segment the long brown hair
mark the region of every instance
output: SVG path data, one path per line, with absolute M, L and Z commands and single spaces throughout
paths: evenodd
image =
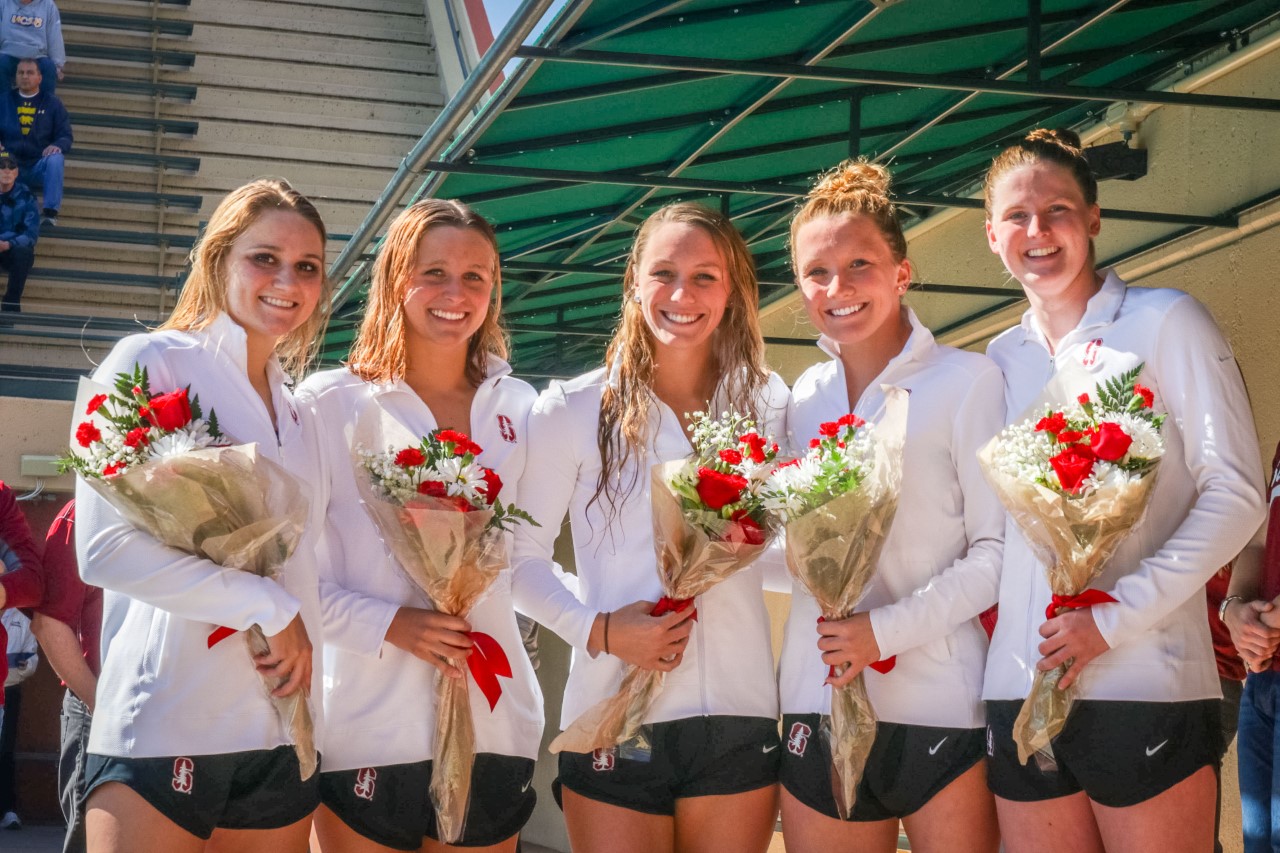
M 632 245 L 624 274 L 622 316 L 606 352 L 605 367 L 607 377 L 617 377 L 604 388 L 598 422 L 597 441 L 602 464 L 592 503 L 604 496 L 612 514 L 634 487 L 639 473 L 633 468 L 629 482 L 621 484 L 621 473 L 629 460 L 640 458 L 651 436 L 647 436 L 655 365 L 655 341 L 636 299 L 641 256 L 654 232 L 663 225 L 674 222 L 703 228 L 719 250 L 728 268 L 729 296 L 725 311 L 711 341 L 718 371 L 726 377 L 727 402 L 734 410 L 760 419 L 757 402 L 769 379 L 758 315 L 758 285 L 753 257 L 740 233 L 725 215 L 699 204 L 684 202 L 666 205 L 649 216 L 641 226 Z
M 472 230 L 484 237 L 493 248 L 494 258 L 492 302 L 481 327 L 468 342 L 466 377 L 473 386 L 479 386 L 487 376 L 489 354 L 505 359 L 508 355 L 507 339 L 500 321 L 502 284 L 498 259 L 498 243 L 493 227 L 486 219 L 460 201 L 424 198 L 403 211 L 391 225 L 375 262 L 364 315 L 348 360 L 349 370 L 367 381 L 388 382 L 403 377 L 406 369 L 406 331 L 402 302 L 407 284 L 411 280 L 417 260 L 420 241 L 431 227 L 445 226 Z
M 281 178 L 262 178 L 242 186 L 226 195 L 214 211 L 204 231 L 190 253 L 191 270 L 173 311 L 159 330 L 195 331 L 206 327 L 221 313 L 228 311 L 226 273 L 225 264 L 232 245 L 263 213 L 273 210 L 291 211 L 302 217 L 317 229 L 323 246 L 327 237 L 324 223 L 313 203 Z M 330 284 L 322 266 L 322 294 L 310 318 L 298 328 L 278 341 L 275 350 L 285 369 L 295 376 L 300 375 L 314 356 L 330 313 Z

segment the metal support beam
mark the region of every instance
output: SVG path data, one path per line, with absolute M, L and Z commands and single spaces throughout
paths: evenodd
M 589 172 L 583 171 L 432 161 L 424 164 L 425 168 L 443 172 L 529 179 L 554 182 L 613 185 L 697 191 L 722 194 L 729 193 L 795 198 L 806 196 L 810 188 L 800 185 L 725 181 L 618 172 Z M 1207 227 L 1235 227 L 1237 219 L 1229 215 L 1207 216 L 1106 208 L 1102 216 L 1112 219 L 1192 225 Z M 898 203 L 906 206 L 983 208 L 983 200 L 975 198 L 913 194 L 898 197 Z
M 1040 66 L 1041 56 L 1041 0 L 1027 0 L 1028 11 L 1026 28 L 1027 38 L 1026 75 L 1027 82 L 1038 86 L 1041 82 Z
M 860 94 L 853 94 L 849 99 L 848 155 L 850 159 L 855 159 L 860 156 L 862 143 L 862 113 L 861 106 L 862 98 Z
M 520 57 L 585 64 L 677 70 L 799 80 L 902 87 L 1052 98 L 1074 101 L 1106 100 L 1280 113 L 1280 100 L 1274 99 L 1186 93 L 1171 91 L 1133 90 L 1101 86 L 1061 86 L 1049 84 L 1033 85 L 1017 81 L 961 78 L 956 76 L 836 68 L 819 66 L 610 51 L 570 51 L 545 47 L 520 47 L 515 54 Z

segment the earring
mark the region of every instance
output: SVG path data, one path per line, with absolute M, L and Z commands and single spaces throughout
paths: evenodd
M 641 297 L 638 293 L 634 293 L 632 297 L 632 301 L 637 304 L 641 304 Z

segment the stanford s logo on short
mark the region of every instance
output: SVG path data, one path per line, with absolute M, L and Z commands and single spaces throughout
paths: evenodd
M 615 769 L 615 750 L 611 748 L 610 749 L 598 748 L 593 752 L 593 760 L 592 767 L 595 772 L 607 772 Z
M 517 437 L 512 420 L 507 416 L 503 414 L 497 414 L 497 422 L 500 434 L 503 439 L 509 443 L 516 443 Z
M 1097 363 L 1099 351 L 1103 343 L 1103 339 L 1093 339 L 1086 345 L 1084 353 L 1082 357 L 1082 365 L 1086 367 L 1092 367 Z
M 193 791 L 194 773 L 194 762 L 188 757 L 179 757 L 174 760 L 173 778 L 171 782 L 172 788 L 178 793 L 189 794 Z
M 363 768 L 357 771 L 356 782 L 353 787 L 353 791 L 356 796 L 365 799 L 369 801 L 373 800 L 376 784 L 377 772 L 375 768 Z
M 809 738 L 812 733 L 811 727 L 804 723 L 800 722 L 796 722 L 792 726 L 788 736 L 787 745 L 788 751 L 797 756 L 802 758 L 805 753 Z

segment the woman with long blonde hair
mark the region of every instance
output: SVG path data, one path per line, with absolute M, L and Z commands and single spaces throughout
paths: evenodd
M 299 397 L 314 406 L 323 423 L 322 440 L 331 460 L 329 509 L 321 581 L 326 610 L 324 705 L 330 723 L 315 830 L 322 853 L 400 850 L 444 851 L 461 848 L 511 853 L 535 803 L 531 781 L 542 730 L 542 697 L 529 659 L 525 654 L 510 597 L 511 571 L 504 571 L 466 619 L 439 613 L 399 569 L 361 503 L 351 459 L 357 426 L 368 418 L 389 419 L 417 438 L 446 427 L 466 434 L 483 448 L 476 461 L 499 473 L 501 503 L 522 503 L 517 491 L 529 444 L 525 425 L 536 391 L 510 374 L 505 336 L 499 323 L 501 284 L 496 237 L 489 223 L 460 202 L 431 199 L 412 204 L 392 224 L 376 259 L 366 310 L 346 367 L 316 374 L 305 382 Z M 470 683 L 476 750 L 465 833 L 454 846 L 441 843 L 428 791 L 435 754 L 436 678 L 457 677 L 472 648 L 472 629 L 496 638 L 513 668 L 492 711 L 477 684 Z
M 127 523 L 111 505 L 82 482 L 77 486 L 79 569 L 87 582 L 105 588 L 101 663 L 85 774 L 88 849 L 97 853 L 193 853 L 216 850 L 280 853 L 305 851 L 318 794 L 315 776 L 303 782 L 292 743 L 260 681 L 259 674 L 287 679 L 274 695 L 320 691 L 321 668 L 312 658 L 312 641 L 320 636 L 320 614 L 314 554 L 316 535 L 323 523 L 323 500 L 316 495 L 302 540 L 275 580 L 231 570 L 168 547 Z M 282 180 L 263 179 L 234 190 L 217 207 L 191 255 L 192 269 L 172 316 L 158 331 L 122 339 L 95 372 L 96 381 L 114 387 L 116 374 L 146 368 L 153 395 L 188 387 L 227 435 L 281 464 L 314 494 L 320 460 L 309 421 L 290 393 L 286 371 L 303 369 L 327 318 L 328 287 L 324 270 L 325 228 L 313 204 Z M 267 637 L 270 652 L 252 661 L 241 642 L 207 643 L 212 625 L 245 631 L 256 623 Z M 316 714 L 317 741 L 323 720 Z
M 517 532 L 516 601 L 519 607 L 560 634 L 574 647 L 574 661 L 564 696 L 562 723 L 567 726 L 588 708 L 616 692 L 626 663 L 666 673 L 665 687 L 643 721 L 651 727 L 653 749 L 646 757 L 611 748 L 590 754 L 561 753 L 557 785 L 574 850 L 622 852 L 765 851 L 774 827 L 778 752 L 776 688 L 760 567 L 751 565 L 696 599 L 697 623 L 685 612 L 649 615 L 662 593 L 656 570 L 648 480 L 652 465 L 686 456 L 692 450 L 686 433 L 691 412 L 731 410 L 753 416 L 763 434 L 783 435 L 787 389 L 764 365 L 754 264 L 744 241 L 725 216 L 699 205 L 679 202 L 659 209 L 639 229 L 624 273 L 622 317 L 601 368 L 569 381 L 554 383 L 540 396 L 529 422 L 531 453 L 522 483 L 529 510 L 542 526 Z M 552 546 L 567 512 L 573 535 L 577 573 L 576 584 L 554 576 Z

